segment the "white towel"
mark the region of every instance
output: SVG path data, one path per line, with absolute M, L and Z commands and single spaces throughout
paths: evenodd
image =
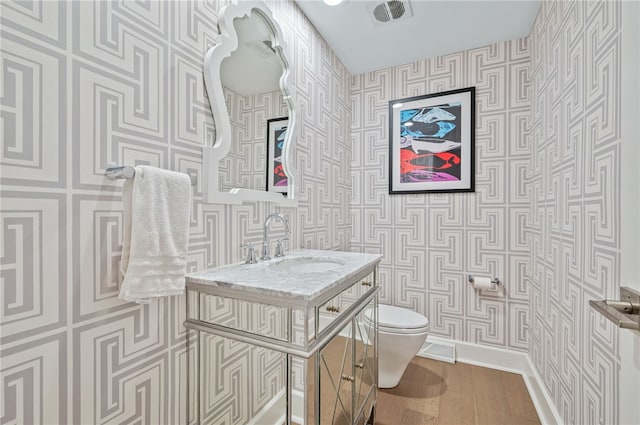
M 137 166 L 134 180 L 125 180 L 123 188 L 124 220 L 121 272 L 123 279 L 119 297 L 124 300 L 147 304 L 154 297 L 183 294 L 185 285 L 186 261 L 191 200 L 191 183 L 189 175 L 148 166 Z

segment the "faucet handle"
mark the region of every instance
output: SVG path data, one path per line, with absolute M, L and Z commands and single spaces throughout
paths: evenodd
M 283 257 L 285 256 L 284 249 L 282 244 L 282 240 L 284 239 L 278 239 L 276 243 L 276 246 L 275 257 Z M 289 240 L 287 239 L 289 238 L 285 239 L 283 240 Z
M 257 260 L 255 250 L 252 243 L 250 242 L 240 247 L 247 250 L 247 256 L 245 262 L 245 264 L 253 264 L 257 263 Z

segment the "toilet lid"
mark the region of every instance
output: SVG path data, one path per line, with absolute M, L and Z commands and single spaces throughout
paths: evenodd
M 408 309 L 394 306 L 380 304 L 378 310 L 378 319 L 380 328 L 402 329 L 418 329 L 428 327 L 429 323 L 427 318 L 420 314 Z M 373 318 L 373 310 L 367 310 L 365 313 L 366 318 L 371 322 Z

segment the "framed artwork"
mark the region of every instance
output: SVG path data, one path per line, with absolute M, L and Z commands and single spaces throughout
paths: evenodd
M 475 86 L 462 89 L 396 100 L 389 102 L 390 129 L 389 142 L 389 194 L 437 192 L 474 192 L 474 184 Z
M 284 172 L 282 164 L 282 149 L 284 142 L 288 125 L 288 117 L 281 118 L 269 119 L 267 122 L 267 159 L 266 172 L 267 174 L 266 183 L 267 181 L 266 190 L 282 193 L 286 195 L 288 188 L 288 184 L 287 177 Z

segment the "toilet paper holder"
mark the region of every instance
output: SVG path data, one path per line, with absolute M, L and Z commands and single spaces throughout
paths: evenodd
M 494 277 L 491 281 L 491 283 L 497 286 L 499 286 L 500 285 L 500 281 L 498 277 Z M 474 281 L 474 276 L 472 275 L 468 275 L 468 281 L 471 283 L 475 282 Z

